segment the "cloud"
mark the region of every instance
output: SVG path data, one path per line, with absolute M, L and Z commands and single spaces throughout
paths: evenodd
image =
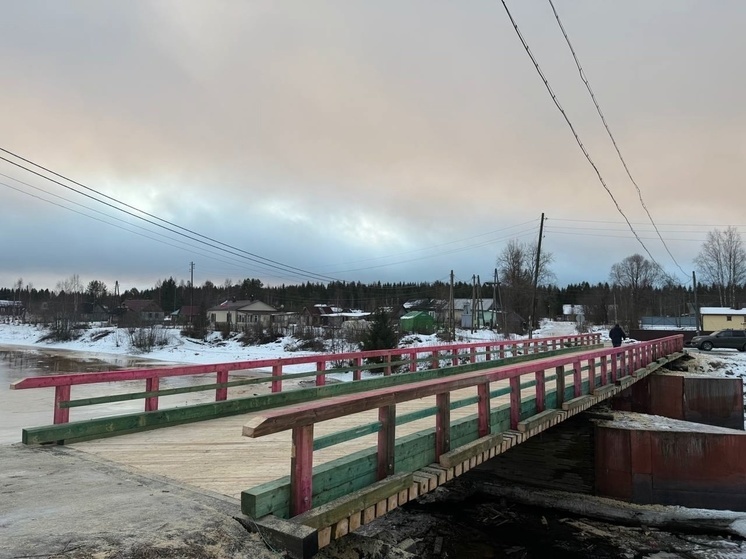
M 552 230 L 553 218 L 624 223 L 540 82 L 498 3 L 480 2 L 467 6 L 444 2 L 205 3 L 181 1 L 128 3 L 12 4 L 0 25 L 0 110 L 7 147 L 127 203 L 206 235 L 304 269 L 358 270 L 345 279 L 429 279 L 460 266 L 467 278 L 478 269 L 489 271 L 508 236 L 494 235 L 480 247 L 473 239 L 483 233 L 549 215 L 546 246 L 554 252 L 558 282 L 606 279 L 610 265 L 641 249 L 630 233 L 583 232 L 578 221 Z M 746 44 L 741 30 L 746 8 L 737 2 L 719 4 L 666 2 L 616 6 L 590 2 L 556 4 L 652 215 L 662 223 L 738 224 L 742 173 L 744 116 L 738 95 L 746 78 L 734 70 Z M 4 238 L 25 238 L 0 269 L 0 280 L 28 272 L 66 275 L 68 268 L 155 280 L 193 258 L 206 260 L 199 270 L 219 282 L 217 274 L 248 275 L 271 272 L 235 257 L 174 248 L 80 217 L 0 186 L 0 198 L 21 220 L 5 219 L 0 226 Z M 610 189 L 631 222 L 645 224 L 647 217 L 599 121 L 548 7 L 522 3 L 510 7 Z M 670 236 L 677 257 L 689 267 L 698 249 L 697 241 L 676 241 L 704 234 L 700 231 Z M 94 203 L 3 163 L 0 170 L 84 204 Z M 459 240 L 456 251 L 423 250 L 410 260 L 395 255 Z M 675 267 L 654 234 L 650 251 L 668 267 Z M 112 250 L 125 258 L 91 258 L 91 254 L 109 255 Z M 349 263 L 369 260 L 369 269 Z M 75 244 L 89 250 L 63 250 Z

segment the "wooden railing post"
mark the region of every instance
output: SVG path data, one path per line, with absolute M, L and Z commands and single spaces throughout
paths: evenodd
M 608 384 L 608 356 L 604 354 L 601 358 L 601 363 L 600 367 L 601 373 L 601 385 L 604 386 Z
M 362 366 L 363 358 L 360 356 L 354 358 L 355 366 L 356 368 L 353 373 L 353 380 L 356 381 L 361 380 L 362 371 L 361 366 Z M 388 356 L 390 357 L 390 353 Z
M 410 372 L 416 372 L 417 370 L 417 352 L 418 351 L 414 350 L 409 352 L 409 360 L 410 358 L 409 368 Z
M 616 353 L 611 355 L 611 382 L 616 383 L 618 376 L 618 354 Z
M 312 481 L 313 459 L 313 438 L 314 424 L 295 427 L 292 430 L 291 473 L 291 496 L 290 511 L 292 517 L 312 509 L 312 496 L 313 492 Z
M 432 357 L 431 362 L 431 369 L 438 369 L 440 365 L 439 353 L 437 350 L 432 352 L 431 357 Z
M 377 479 L 380 480 L 390 475 L 393 475 L 395 470 L 395 437 L 396 415 L 396 405 L 391 405 L 379 408 L 378 419 L 381 424 L 378 434 L 377 451 Z
M 564 403 L 565 393 L 565 372 L 564 365 L 555 367 L 556 398 L 557 400 L 557 408 L 562 410 L 562 404 Z
M 218 368 L 216 372 L 216 380 L 218 384 L 223 384 L 228 382 L 229 374 L 228 370 L 223 368 Z M 228 387 L 220 387 L 216 389 L 216 401 L 222 401 L 227 400 Z
M 385 363 L 386 365 L 384 371 L 384 376 L 390 376 L 392 373 L 392 368 L 391 364 L 392 358 L 392 354 L 389 353 L 385 355 Z
M 476 358 L 476 348 L 472 347 L 470 349 L 470 363 L 476 363 L 477 359 Z
M 535 372 L 535 381 L 536 397 L 535 395 L 537 412 L 541 412 L 545 410 L 545 372 L 543 369 Z
M 573 373 L 574 393 L 574 397 L 580 397 L 582 394 L 582 371 L 581 360 L 577 359 L 573 361 Z
M 71 389 L 71 385 L 60 385 L 55 387 L 54 410 L 54 423 L 56 424 L 69 423 L 69 417 L 70 409 L 60 407 L 61 402 L 68 402 L 70 399 Z
M 157 395 L 145 398 L 145 411 L 154 411 L 158 410 L 159 403 L 159 399 Z M 153 377 L 146 379 L 146 391 L 149 392 L 154 391 L 158 391 L 159 387 L 159 377 Z
M 595 358 L 590 358 L 588 361 L 588 366 L 589 374 L 588 372 L 589 382 L 589 394 L 595 394 L 596 384 Z
M 271 390 L 273 393 L 282 392 L 282 379 L 280 378 L 282 375 L 282 363 L 278 362 L 272 366 L 272 375 L 273 379 L 271 383 Z
M 436 417 L 436 461 L 443 454 L 450 450 L 450 391 L 436 395 L 436 404 L 437 408 Z
M 326 363 L 324 360 L 316 361 L 316 367 L 317 373 L 321 373 L 316 375 L 316 386 L 322 386 L 326 384 L 326 377 L 324 373 L 326 369 Z
M 510 378 L 510 429 L 516 430 L 520 421 L 521 407 L 521 397 L 520 376 L 515 376 Z
M 478 401 L 477 400 L 478 419 L 478 436 L 481 437 L 488 435 L 491 431 L 490 416 L 490 393 L 489 383 L 485 383 L 477 385 Z

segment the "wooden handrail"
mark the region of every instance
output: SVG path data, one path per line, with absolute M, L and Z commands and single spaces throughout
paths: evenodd
M 520 420 L 521 396 L 520 377 L 525 374 L 535 374 L 537 411 L 543 411 L 545 403 L 545 375 L 547 370 L 556 369 L 559 388 L 564 392 L 565 365 L 572 365 L 575 398 L 582 395 L 582 363 L 587 362 L 589 391 L 594 393 L 596 385 L 596 361 L 600 362 L 601 386 L 608 384 L 610 372 L 612 382 L 616 381 L 620 371 L 626 375 L 653 362 L 657 357 L 683 350 L 683 334 L 670 337 L 613 348 L 589 351 L 578 354 L 539 359 L 524 363 L 465 373 L 452 377 L 423 381 L 416 384 L 377 389 L 355 394 L 335 397 L 264 412 L 250 419 L 243 429 L 243 435 L 254 438 L 288 430 L 292 430 L 291 475 L 291 515 L 300 514 L 312 508 L 313 450 L 313 436 L 315 423 L 378 408 L 381 425 L 378 435 L 378 479 L 393 473 L 393 458 L 395 420 L 394 407 L 399 403 L 430 396 L 436 396 L 436 461 L 441 454 L 449 451 L 450 411 L 450 392 L 469 387 L 478 387 L 478 416 L 479 436 L 489 435 L 489 382 L 510 380 L 510 426 L 515 430 Z
M 10 384 L 11 390 L 55 387 L 54 408 L 54 424 L 69 423 L 71 387 L 77 385 L 142 380 L 146 381 L 145 411 L 157 411 L 159 406 L 158 389 L 161 378 L 216 374 L 216 383 L 222 386 L 215 388 L 215 401 L 227 400 L 228 394 L 227 378 L 232 371 L 271 368 L 271 377 L 266 380 L 271 383 L 272 392 L 282 392 L 283 367 L 292 365 L 315 364 L 316 386 L 326 384 L 327 364 L 336 361 L 349 361 L 354 364 L 344 369 L 353 372 L 353 380 L 361 380 L 363 368 L 371 368 L 362 361 L 373 358 L 383 358 L 384 374 L 391 374 L 391 363 L 402 359 L 409 364 L 410 371 L 416 371 L 418 362 L 432 359 L 434 365 L 442 359 L 458 361 L 460 351 L 468 351 L 467 357 L 472 363 L 477 361 L 477 350 L 484 350 L 482 354 L 489 358 L 504 358 L 507 349 L 514 353 L 519 347 L 527 352 L 532 345 L 536 353 L 566 344 L 582 346 L 600 343 L 600 334 L 577 334 L 529 340 L 506 340 L 463 343 L 329 354 L 316 354 L 293 357 L 262 359 L 203 365 L 187 365 L 164 367 L 132 369 L 91 373 L 79 373 L 25 378 Z M 429 357 L 418 358 L 421 353 Z

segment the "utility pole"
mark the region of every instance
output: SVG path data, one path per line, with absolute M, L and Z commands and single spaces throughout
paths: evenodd
M 476 275 L 472 275 L 472 286 L 471 309 L 471 333 L 474 333 L 475 329 L 476 308 Z
M 486 285 L 493 285 L 493 319 L 494 323 L 493 325 L 496 331 L 498 328 L 498 303 L 502 319 L 502 331 L 504 339 L 507 335 L 507 321 L 506 314 L 503 309 L 500 285 L 498 278 L 498 270 L 495 268 L 492 282 L 487 282 Z
M 455 341 L 455 324 L 454 301 L 454 273 L 451 269 L 450 276 L 450 292 L 449 299 L 448 316 L 449 326 L 450 340 L 451 342 Z
M 188 320 L 191 325 L 192 320 L 194 301 L 193 297 L 194 273 L 195 264 L 192 260 L 190 263 L 190 305 L 189 316 Z
M 695 334 L 698 335 L 700 334 L 700 315 L 698 302 L 696 275 L 694 271 L 692 273 L 693 286 L 694 296 L 695 320 L 695 327 L 696 329 Z
M 477 305 L 479 308 L 479 314 L 478 327 L 484 326 L 483 322 L 484 312 L 482 292 L 482 285 L 481 280 L 479 275 L 477 275 L 477 284 L 478 288 L 477 295 Z
M 529 332 L 528 337 L 532 340 L 535 319 L 536 309 L 537 288 L 540 265 L 541 249 L 543 233 L 544 213 L 542 213 L 541 216 L 539 236 L 538 240 L 536 256 L 534 275 L 531 309 L 531 313 L 529 319 Z
M 493 301 L 492 310 L 493 308 L 492 317 L 492 326 L 495 331 L 497 330 L 497 271 L 495 267 L 494 271 L 494 275 L 492 284 L 493 288 Z

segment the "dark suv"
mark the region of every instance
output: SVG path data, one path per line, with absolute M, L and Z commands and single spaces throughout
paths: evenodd
M 694 336 L 688 345 L 692 346 L 705 351 L 709 351 L 714 348 L 727 348 L 736 349 L 740 351 L 746 351 L 746 330 L 728 329 L 724 329 L 705 336 Z

